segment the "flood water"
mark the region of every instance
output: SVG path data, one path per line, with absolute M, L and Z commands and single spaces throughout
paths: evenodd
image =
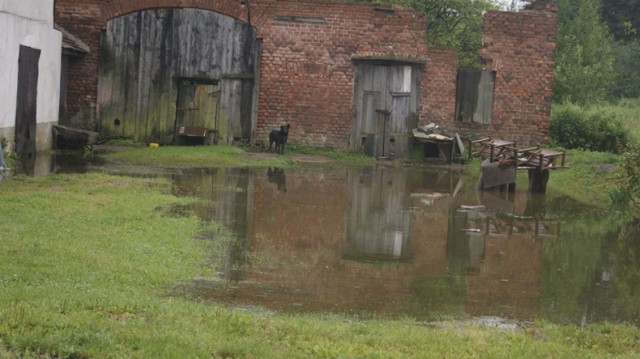
M 207 273 L 187 282 L 188 295 L 229 305 L 285 312 L 341 313 L 361 317 L 407 317 L 423 320 L 443 318 L 496 317 L 510 320 L 527 321 L 543 319 L 553 322 L 582 324 L 607 320 L 640 323 L 640 294 L 637 232 L 614 211 L 597 210 L 564 197 L 528 194 L 525 181 L 514 193 L 476 191 L 475 177 L 454 169 L 405 168 L 377 165 L 357 169 L 331 168 L 190 169 L 170 171 L 174 195 L 198 197 L 193 209 L 205 224 L 223 223 L 225 227 L 205 226 L 201 238 L 211 243 Z

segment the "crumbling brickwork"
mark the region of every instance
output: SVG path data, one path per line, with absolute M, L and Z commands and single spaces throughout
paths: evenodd
M 482 57 L 487 60 L 488 67 L 496 71 L 492 124 L 470 128 L 478 133 L 508 140 L 515 140 L 522 145 L 534 145 L 547 140 L 547 135 L 552 97 L 552 87 L 555 55 L 557 6 L 549 3 L 544 11 L 500 12 L 490 12 L 485 14 Z
M 355 113 L 353 58 L 382 59 L 423 63 L 418 121 L 420 125 L 434 122 L 463 134 L 488 135 L 527 143 L 545 140 L 549 118 L 555 45 L 556 9 L 548 6 L 544 11 L 527 11 L 516 13 L 490 12 L 485 15 L 483 57 L 487 59 L 488 66 L 496 71 L 492 124 L 462 123 L 454 119 L 455 106 L 457 59 L 452 50 L 427 47 L 426 24 L 421 14 L 395 6 L 366 3 L 345 3 L 341 1 L 298 1 L 252 0 L 249 10 L 243 0 L 144 0 L 136 1 L 114 0 L 57 0 L 56 5 L 56 22 L 91 46 L 91 53 L 69 64 L 68 111 L 72 117 L 83 111 L 94 115 L 96 111 L 101 33 L 109 19 L 139 10 L 163 7 L 191 7 L 212 10 L 253 24 L 263 47 L 257 73 L 257 118 L 252 138 L 258 142 L 266 142 L 268 131 L 288 121 L 292 126 L 289 140 L 316 146 L 345 150 L 354 144 L 349 144 Z

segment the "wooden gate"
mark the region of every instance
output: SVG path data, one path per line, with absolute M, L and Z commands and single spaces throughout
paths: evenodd
M 21 161 L 25 171 L 30 171 L 35 163 L 36 143 L 37 88 L 39 72 L 38 67 L 41 50 L 20 45 L 16 108 L 15 129 L 15 149 Z
M 407 156 L 409 149 L 409 141 L 411 129 L 417 126 L 418 90 L 420 71 L 418 66 L 414 64 L 410 65 L 391 62 L 358 63 L 355 68 L 356 76 L 355 94 L 356 118 L 354 124 L 351 143 L 355 150 L 362 150 L 367 155 L 376 157 Z

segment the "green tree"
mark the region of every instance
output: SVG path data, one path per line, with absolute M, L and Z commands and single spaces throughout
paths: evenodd
M 611 44 L 612 40 L 607 28 L 601 18 L 601 0 L 558 0 L 558 30 L 554 84 L 554 98 L 555 102 L 571 101 L 579 104 L 588 104 L 603 100 L 607 97 L 614 77 L 613 66 L 613 58 Z
M 615 81 L 612 91 L 612 95 L 617 98 L 640 98 L 640 38 L 629 42 L 617 41 L 613 46 Z
M 640 0 L 603 0 L 602 15 L 612 34 L 616 40 L 625 41 L 625 42 L 640 39 Z

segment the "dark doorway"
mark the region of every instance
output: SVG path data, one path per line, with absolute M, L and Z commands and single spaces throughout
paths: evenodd
M 179 130 L 176 131 L 176 136 L 174 143 L 179 145 L 192 144 L 210 144 L 209 141 L 216 142 L 216 136 L 219 127 L 218 118 L 218 109 L 220 98 L 220 92 L 216 81 L 198 81 L 183 79 L 178 86 L 178 96 L 176 108 L 176 129 L 182 128 L 186 134 L 181 136 Z M 196 128 L 203 131 L 197 131 L 199 136 L 194 136 Z
M 20 46 L 16 110 L 15 133 L 15 149 L 21 161 L 24 170 L 27 171 L 32 168 L 35 162 L 36 144 L 36 124 L 37 102 L 37 88 L 39 72 L 38 67 L 41 50 L 31 48 L 26 46 Z

